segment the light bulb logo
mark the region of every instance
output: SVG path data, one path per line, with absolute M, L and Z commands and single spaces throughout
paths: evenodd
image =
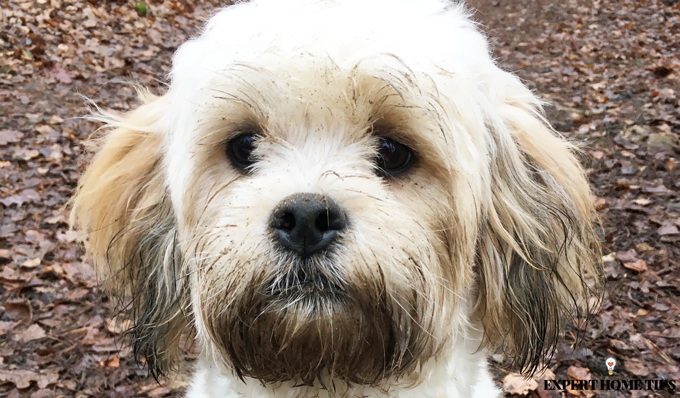
M 606 360 L 606 365 L 610 376 L 611 375 L 612 375 L 616 364 L 616 360 L 613 358 L 609 358 L 607 359 Z

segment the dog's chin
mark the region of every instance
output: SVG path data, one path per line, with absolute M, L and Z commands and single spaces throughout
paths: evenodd
M 227 365 L 241 377 L 253 377 L 264 383 L 291 382 L 306 385 L 325 384 L 331 380 L 341 380 L 350 384 L 376 385 L 388 377 L 397 377 L 411 372 L 418 364 L 434 355 L 440 349 L 432 336 L 419 325 L 418 304 L 402 297 L 403 302 L 397 303 L 381 284 L 368 280 L 356 280 L 351 283 L 341 283 L 325 270 L 306 267 L 305 271 L 291 267 L 285 276 L 249 288 L 232 310 L 206 322 L 214 343 L 222 354 Z M 416 300 L 416 294 L 412 294 L 412 300 Z

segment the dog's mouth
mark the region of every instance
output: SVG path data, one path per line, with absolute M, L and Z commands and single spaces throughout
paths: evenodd
M 278 275 L 270 280 L 265 291 L 266 294 L 276 298 L 290 298 L 321 297 L 334 298 L 338 299 L 345 296 L 346 292 L 346 288 L 341 281 L 337 272 L 326 265 L 320 265 L 316 261 L 308 260 L 302 260 L 289 267 L 282 275 Z

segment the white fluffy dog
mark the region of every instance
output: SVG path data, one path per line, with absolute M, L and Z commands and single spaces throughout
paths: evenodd
M 590 190 L 571 147 L 545 124 L 538 99 L 514 76 L 496 67 L 484 39 L 461 6 L 440 0 L 257 0 L 224 9 L 212 18 L 201 36 L 184 44 L 175 55 L 169 90 L 161 97 L 142 95 L 144 106 L 124 116 L 107 118 L 111 129 L 82 179 L 74 200 L 73 221 L 89 235 L 88 251 L 116 296 L 126 298 L 134 325 L 130 332 L 136 358 L 144 358 L 154 377 L 177 369 L 180 336 L 190 333 L 202 351 L 187 395 L 191 398 L 244 397 L 493 397 L 499 393 L 487 371 L 486 352 L 504 352 L 518 370 L 530 375 L 549 357 L 566 322 L 586 314 L 599 289 L 600 266 Z

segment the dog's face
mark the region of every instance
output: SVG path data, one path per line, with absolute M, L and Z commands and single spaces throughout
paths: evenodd
M 389 24 L 368 26 L 373 11 L 354 2 L 280 5 L 262 1 L 226 10 L 214 17 L 203 36 L 183 46 L 176 56 L 170 89 L 162 98 L 147 97 L 142 108 L 112 122 L 114 127 L 81 182 L 74 204 L 74 218 L 89 234 L 89 251 L 118 294 L 132 299 L 133 339 L 137 355 L 144 356 L 154 372 L 165 372 L 175 360 L 178 340 L 188 325 L 196 332 L 205 353 L 238 374 L 267 382 L 296 381 L 305 383 L 336 378 L 352 383 L 375 384 L 388 377 L 401 377 L 465 336 L 470 324 L 482 325 L 488 344 L 512 355 L 518 368 L 531 372 L 550 351 L 566 319 L 586 312 L 589 297 L 598 287 L 597 247 L 590 220 L 592 208 L 588 186 L 568 144 L 555 136 L 536 114 L 536 100 L 513 76 L 499 70 L 489 58 L 484 41 L 457 7 L 446 11 L 438 0 L 395 7 Z M 347 29 L 341 18 L 366 11 L 367 27 Z M 277 18 L 264 33 L 247 23 L 262 20 L 261 6 Z M 420 30 L 405 37 L 398 22 L 415 21 Z M 456 43 L 432 44 L 443 34 Z M 583 280 L 588 272 L 596 278 L 590 288 Z M 291 20 L 304 25 L 291 29 Z

